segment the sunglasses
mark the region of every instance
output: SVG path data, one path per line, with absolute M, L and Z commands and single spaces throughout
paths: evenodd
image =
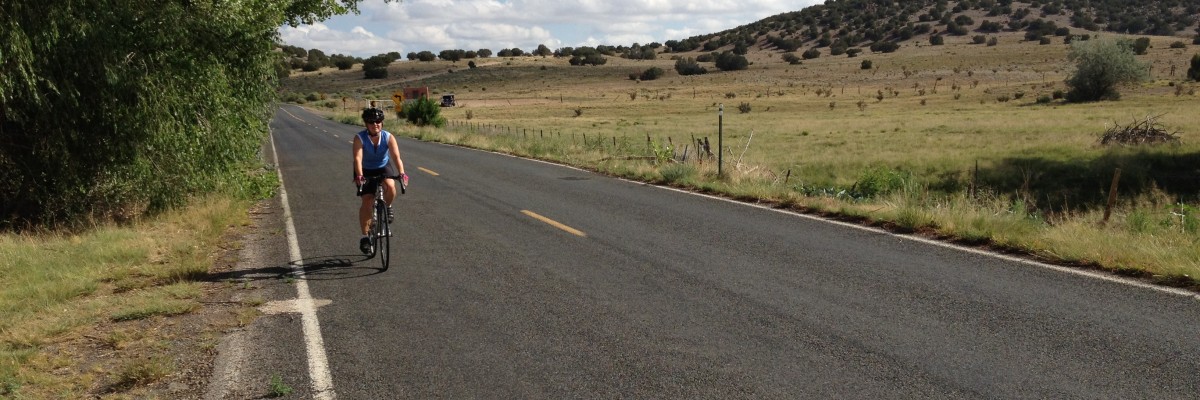
M 380 124 L 384 121 L 381 119 L 379 120 L 365 120 L 363 121 L 367 124 Z

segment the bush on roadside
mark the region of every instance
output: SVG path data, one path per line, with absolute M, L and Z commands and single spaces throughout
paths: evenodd
M 420 126 L 433 126 L 439 128 L 443 127 L 446 122 L 445 118 L 440 115 L 440 105 L 433 100 L 426 97 L 421 97 L 414 101 L 409 102 L 404 105 L 401 113 L 406 120 L 415 125 Z

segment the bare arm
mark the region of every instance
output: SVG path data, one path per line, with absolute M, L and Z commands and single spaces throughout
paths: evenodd
M 363 144 L 359 136 L 355 134 L 353 144 L 354 173 L 355 177 L 362 176 L 363 174 L 362 164 L 363 154 Z
M 394 135 L 389 135 L 389 150 L 390 158 L 393 160 L 396 170 L 401 175 L 405 174 L 405 170 L 403 162 L 400 156 L 398 147 L 398 143 Z

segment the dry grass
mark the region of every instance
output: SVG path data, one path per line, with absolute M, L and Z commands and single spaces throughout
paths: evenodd
M 221 198 L 198 202 L 186 211 L 126 226 L 99 226 L 83 234 L 0 234 L 0 397 L 33 398 L 80 398 L 99 393 L 121 393 L 173 374 L 176 363 L 163 348 L 175 338 L 163 336 L 166 330 L 136 328 L 157 319 L 190 313 L 198 309 L 204 293 L 195 279 L 206 276 L 221 237 L 230 227 L 246 224 L 246 205 Z M 109 356 L 94 359 L 86 349 L 98 346 Z M 191 337 L 188 345 L 202 345 Z

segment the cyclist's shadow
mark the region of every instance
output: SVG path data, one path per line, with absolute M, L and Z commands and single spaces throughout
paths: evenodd
M 216 282 L 227 281 L 253 281 L 295 279 L 316 280 L 332 280 L 361 278 L 382 273 L 383 269 L 368 263 L 375 258 L 359 254 L 354 255 L 340 255 L 312 257 L 289 262 L 283 265 L 209 273 L 205 280 Z

